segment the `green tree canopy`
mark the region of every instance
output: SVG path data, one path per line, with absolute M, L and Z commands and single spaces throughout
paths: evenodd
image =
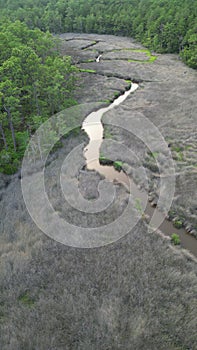
M 25 22 L 29 28 L 33 29 L 37 27 L 44 31 L 48 30 L 53 33 L 74 32 L 92 32 L 130 36 L 134 37 L 150 48 L 160 52 L 180 53 L 185 63 L 194 68 L 197 68 L 196 59 L 196 41 L 195 36 L 197 33 L 196 22 L 197 24 L 197 1 L 195 0 L 125 0 L 101 0 L 97 1 L 89 0 L 22 0 L 18 1 L 14 0 L 0 0 L 1 16 L 2 20 L 6 17 L 13 21 L 17 19 Z
M 75 102 L 71 98 L 74 84 L 76 68 L 71 63 L 71 57 L 61 57 L 55 49 L 55 40 L 49 32 L 44 33 L 37 29 L 29 29 L 27 25 L 17 20 L 13 23 L 8 22 L 1 25 L 0 30 L 1 45 L 0 48 L 0 115 L 0 151 L 1 164 L 0 171 L 4 170 L 8 172 L 15 169 L 22 155 L 29 137 L 39 124 L 45 120 L 51 115 L 65 108 Z

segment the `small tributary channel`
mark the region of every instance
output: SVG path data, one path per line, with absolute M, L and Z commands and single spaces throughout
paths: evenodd
M 138 189 L 137 185 L 128 176 L 123 170 L 119 171 L 115 169 L 113 165 L 104 165 L 100 164 L 99 160 L 100 152 L 100 148 L 103 141 L 103 133 L 104 129 L 101 121 L 103 114 L 109 111 L 124 102 L 127 97 L 136 90 L 138 89 L 138 84 L 131 84 L 130 90 L 125 91 L 122 95 L 117 98 L 107 107 L 102 108 L 96 111 L 89 114 L 85 119 L 82 125 L 82 129 L 86 132 L 89 137 L 89 142 L 84 151 L 84 155 L 86 160 L 86 166 L 88 170 L 94 170 L 101 174 L 108 180 L 112 182 L 116 181 L 123 184 L 128 191 L 132 189 L 132 194 L 135 198 L 139 198 L 141 202 L 145 201 L 147 202 L 145 212 L 151 219 L 154 212 L 154 226 L 159 228 L 161 232 L 165 235 L 170 236 L 174 233 L 179 234 L 181 241 L 181 246 L 189 250 L 193 254 L 197 257 L 197 241 L 194 237 L 187 233 L 185 229 L 179 229 L 175 228 L 171 222 L 165 218 L 164 214 L 160 212 L 157 208 L 153 208 L 150 203 L 151 202 L 146 201 L 147 195 L 145 191 Z

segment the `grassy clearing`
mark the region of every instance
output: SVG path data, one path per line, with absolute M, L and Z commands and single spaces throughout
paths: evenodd
M 79 68 L 79 71 L 82 72 L 90 73 L 95 74 L 96 72 L 96 70 L 88 69 Z

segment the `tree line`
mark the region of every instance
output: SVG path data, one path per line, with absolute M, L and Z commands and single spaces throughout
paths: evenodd
M 71 96 L 75 85 L 76 74 L 77 69 L 72 64 L 70 57 L 61 57 L 58 51 L 58 42 L 54 35 L 49 33 L 77 32 L 109 34 L 130 36 L 135 38 L 149 48 L 160 53 L 179 53 L 184 62 L 193 68 L 197 68 L 197 0 L 100 0 L 96 2 L 92 0 L 0 0 L 0 172 L 12 173 L 18 168 L 29 138 L 39 125 L 43 123 L 49 116 L 75 103 Z
M 7 22 L 0 26 L 0 172 L 12 173 L 17 169 L 26 147 L 29 138 L 39 125 L 43 123 L 48 117 L 61 110 L 74 104 L 75 102 L 72 98 L 72 93 L 75 83 L 75 72 L 78 70 L 72 65 L 70 57 L 61 57 L 58 52 L 58 43 L 49 32 L 43 32 L 39 29 L 29 29 L 26 24 L 19 21 L 13 23 Z
M 146 46 L 151 49 L 161 53 L 179 53 L 184 62 L 193 68 L 197 68 L 197 0 L 101 0 L 97 1 L 91 0 L 19 0 L 0 0 L 0 7 L 3 19 L 7 16 L 12 20 L 18 19 L 25 22 L 31 29 L 37 27 L 44 31 L 48 30 L 53 33 L 74 32 L 80 32 L 110 34 L 131 36 L 142 42 Z

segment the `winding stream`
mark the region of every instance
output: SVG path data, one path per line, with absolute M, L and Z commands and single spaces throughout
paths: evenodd
M 104 129 L 101 121 L 103 114 L 124 102 L 127 97 L 136 90 L 138 89 L 138 84 L 131 84 L 130 89 L 126 91 L 120 96 L 113 101 L 108 107 L 102 108 L 97 111 L 90 113 L 85 119 L 82 125 L 82 129 L 86 132 L 89 138 L 89 142 L 84 151 L 84 155 L 86 160 L 86 166 L 88 170 L 94 170 L 102 175 L 111 182 L 116 181 L 123 184 L 129 192 L 131 190 L 134 197 L 140 199 L 141 203 L 145 203 L 147 197 L 147 193 L 143 190 L 139 190 L 137 186 L 127 175 L 124 171 L 117 171 L 113 166 L 103 165 L 100 164 L 99 159 L 100 152 L 99 152 L 101 145 L 103 141 L 103 133 Z M 159 227 L 160 231 L 166 236 L 170 236 L 174 233 L 179 234 L 181 241 L 181 246 L 187 249 L 194 255 L 197 257 L 197 241 L 194 237 L 187 233 L 184 228 L 180 229 L 175 228 L 172 223 L 165 218 L 164 214 L 160 212 L 157 208 L 153 208 L 149 202 L 147 202 L 145 213 L 151 218 L 154 212 L 155 213 L 154 227 Z M 161 221 L 163 224 L 158 225 Z M 98 63 L 100 58 L 98 55 Z
M 107 107 L 102 108 L 99 110 L 88 115 L 84 121 L 82 125 L 82 129 L 86 132 L 90 140 L 84 151 L 84 154 L 86 159 L 87 169 L 91 170 L 95 170 L 97 171 L 111 181 L 116 180 L 120 182 L 129 185 L 129 180 L 127 176 L 123 171 L 119 172 L 115 170 L 112 166 L 101 165 L 99 161 L 100 147 L 102 143 L 103 139 L 103 132 L 104 130 L 101 121 L 102 115 L 115 107 L 119 105 L 133 92 L 138 88 L 138 84 L 132 84 L 130 89 L 116 99 Z

